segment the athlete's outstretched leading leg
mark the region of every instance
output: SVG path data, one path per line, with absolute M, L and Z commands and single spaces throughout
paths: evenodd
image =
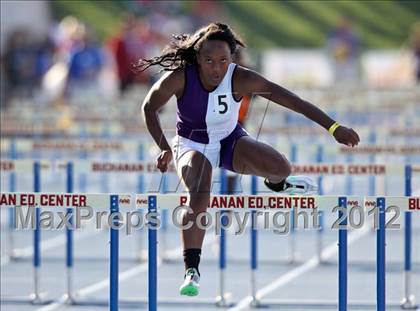
M 185 186 L 189 196 L 188 206 L 192 209 L 192 213 L 183 213 L 182 224 L 185 226 L 192 224 L 190 228 L 182 230 L 183 251 L 185 267 L 185 275 L 184 282 L 180 288 L 180 295 L 194 296 L 198 294 L 199 288 L 199 265 L 202 245 L 205 233 L 205 230 L 201 229 L 196 223 L 197 215 L 202 212 L 205 212 L 209 203 L 212 174 L 212 168 L 210 163 L 204 155 L 196 151 L 187 151 L 178 161 L 177 168 L 177 172 L 182 181 Z

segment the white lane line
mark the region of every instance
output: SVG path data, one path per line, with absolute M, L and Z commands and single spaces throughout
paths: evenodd
M 307 261 L 303 264 L 276 279 L 258 291 L 257 290 L 256 296 L 259 300 L 273 291 L 295 279 L 301 275 L 313 269 L 320 264 L 318 256 L 313 256 Z M 348 235 L 348 245 L 350 245 L 364 236 L 370 232 L 368 225 L 362 229 L 353 232 Z M 252 296 L 248 296 L 243 299 L 239 301 L 237 305 L 233 307 L 228 309 L 228 311 L 238 311 L 243 310 L 249 308 L 252 301 Z M 338 252 L 337 242 L 334 242 L 331 244 L 322 251 L 322 258 L 327 259 L 333 256 Z
M 91 285 L 87 286 L 76 292 L 76 296 L 81 297 L 86 296 L 95 292 L 99 291 L 108 287 L 109 285 L 109 278 L 107 278 L 100 281 Z M 121 273 L 119 273 L 119 282 L 129 279 L 137 275 L 138 274 L 145 272 L 148 270 L 148 265 L 147 263 L 143 263 L 125 271 Z M 161 262 L 158 262 L 158 266 L 160 266 Z
M 100 281 L 87 286 L 79 290 L 75 294 L 75 296 L 80 298 L 109 287 L 109 277 Z M 148 270 L 148 263 L 143 263 L 138 265 L 123 272 L 119 273 L 119 281 L 120 283 L 131 278 Z M 36 310 L 39 311 L 49 311 L 54 310 L 61 306 L 65 304 L 65 297 L 62 297 L 57 301 Z M 165 255 L 171 258 L 179 258 L 182 251 L 182 247 L 179 247 L 168 250 Z M 216 237 L 212 235 L 212 237 L 205 240 L 202 247 L 215 242 Z M 161 260 L 158 260 L 158 268 L 161 264 Z

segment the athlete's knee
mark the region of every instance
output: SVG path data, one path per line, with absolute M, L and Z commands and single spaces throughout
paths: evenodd
M 211 177 L 211 166 L 208 162 L 208 160 L 198 153 L 193 155 L 190 159 L 189 163 L 183 166 L 181 174 L 185 184 L 187 188 L 190 193 L 200 193 L 208 191 L 210 189 Z
M 292 171 L 292 167 L 290 162 L 283 156 L 281 157 L 283 158 L 282 165 L 283 169 L 283 173 L 285 177 L 285 178 L 289 176 L 290 175 Z
M 282 179 L 280 180 L 287 178 L 291 173 L 292 168 L 290 163 L 283 155 L 279 154 L 279 155 L 273 162 L 273 168 L 269 175 L 271 175 L 277 179 Z
M 190 206 L 194 212 L 196 214 L 197 214 L 206 210 L 209 204 L 210 200 L 210 191 L 205 191 L 201 192 L 197 192 L 191 193 L 191 191 L 189 195 L 190 197 Z

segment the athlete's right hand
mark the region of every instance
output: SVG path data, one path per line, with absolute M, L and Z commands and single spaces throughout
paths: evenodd
M 348 146 L 351 147 L 357 146 L 360 141 L 359 135 L 351 128 L 348 128 L 344 126 L 340 126 L 335 130 L 334 135 L 333 135 L 337 142 Z
M 172 159 L 172 151 L 170 150 L 163 150 L 159 155 L 157 159 L 157 167 L 162 173 L 166 172 L 170 163 Z

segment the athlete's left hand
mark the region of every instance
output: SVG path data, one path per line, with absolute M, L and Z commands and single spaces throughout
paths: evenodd
M 359 135 L 351 128 L 348 128 L 343 126 L 339 126 L 335 131 L 334 133 L 334 137 L 336 141 L 347 146 L 352 147 L 357 146 L 360 141 Z

